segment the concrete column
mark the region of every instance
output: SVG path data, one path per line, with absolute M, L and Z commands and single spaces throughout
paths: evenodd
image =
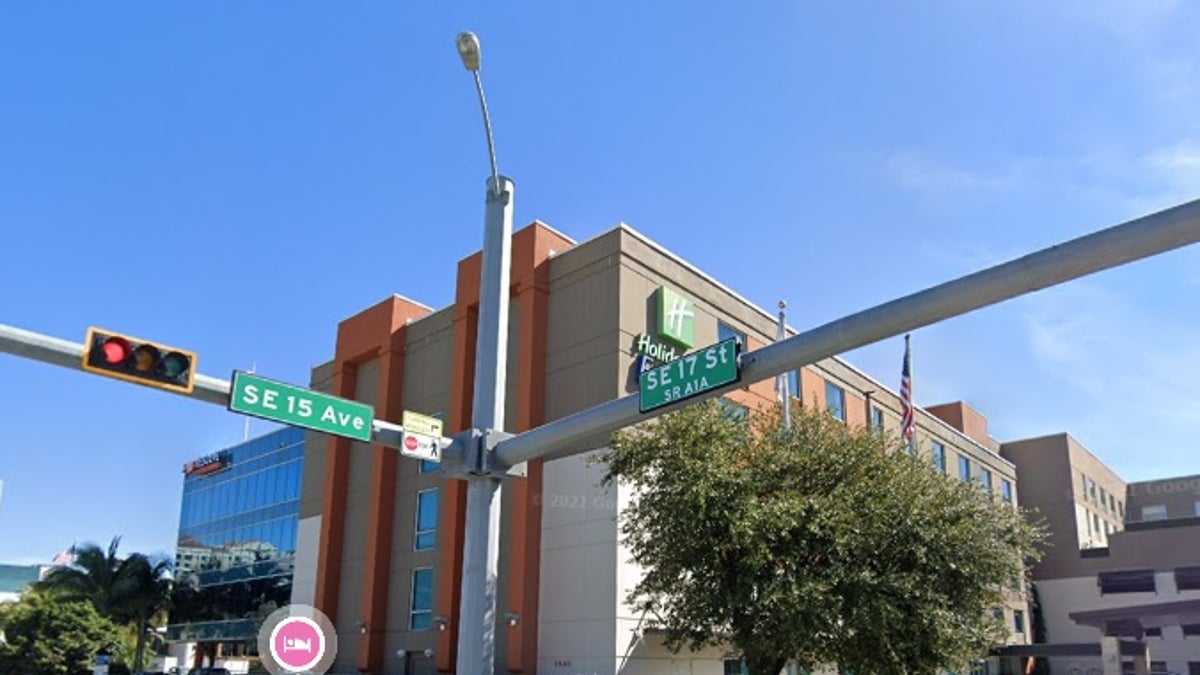
M 1101 640 L 1103 675 L 1122 675 L 1122 671 L 1119 638 L 1114 636 L 1103 636 Z M 1139 675 L 1146 675 L 1146 673 L 1139 673 Z

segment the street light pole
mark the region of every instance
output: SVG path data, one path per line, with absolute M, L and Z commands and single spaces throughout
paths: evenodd
M 465 67 L 473 74 L 483 114 L 492 174 L 488 182 L 477 330 L 476 359 L 472 411 L 472 427 L 481 430 L 502 430 L 504 424 L 513 200 L 513 183 L 498 173 L 490 122 L 479 71 L 480 51 L 478 37 L 465 31 L 457 36 L 456 45 Z M 458 621 L 457 672 L 463 675 L 492 675 L 494 670 L 501 503 L 501 483 L 498 477 L 488 474 L 481 452 L 473 461 L 473 472 L 468 476 L 460 605 Z

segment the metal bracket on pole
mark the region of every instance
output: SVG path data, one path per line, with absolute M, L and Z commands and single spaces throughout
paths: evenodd
M 440 466 L 441 472 L 449 477 L 458 478 L 466 478 L 474 474 L 478 463 L 478 449 L 481 444 L 482 433 L 474 428 L 461 431 L 451 436 L 449 445 L 444 446 Z
M 479 466 L 481 473 L 494 477 L 505 478 L 519 477 L 523 478 L 527 476 L 527 462 L 521 462 L 512 466 L 507 465 L 500 461 L 495 451 L 500 442 L 512 438 L 514 434 L 498 430 L 488 430 L 484 431 L 479 457 L 480 461 Z

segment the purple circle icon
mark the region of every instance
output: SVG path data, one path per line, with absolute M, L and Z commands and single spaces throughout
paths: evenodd
M 326 651 L 326 639 L 321 627 L 315 620 L 302 616 L 290 616 L 281 620 L 272 630 L 269 640 L 270 654 L 280 667 L 289 672 L 301 672 L 312 668 L 320 662 Z

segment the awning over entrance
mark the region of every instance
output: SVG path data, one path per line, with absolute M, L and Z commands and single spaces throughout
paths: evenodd
M 1069 617 L 1078 624 L 1097 628 L 1105 635 L 1112 636 L 1142 638 L 1147 628 L 1159 628 L 1167 626 L 1200 624 L 1200 599 L 1128 606 L 1121 607 L 1091 610 L 1069 613 Z
M 1074 656 L 1102 656 L 1102 647 L 1100 643 L 1073 643 L 1071 644 L 1046 644 L 1012 645 L 999 648 L 993 653 L 997 656 L 1004 657 L 1051 657 Z M 1119 642 L 1121 655 L 1126 656 L 1131 655 L 1135 656 L 1144 652 L 1144 645 L 1139 642 Z

